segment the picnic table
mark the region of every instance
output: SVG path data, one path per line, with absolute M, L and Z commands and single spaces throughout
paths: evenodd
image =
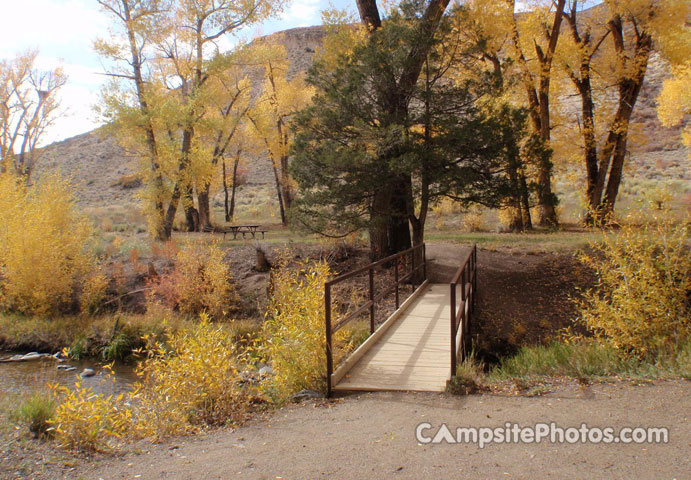
M 233 235 L 233 239 L 236 239 L 239 234 L 242 234 L 242 238 L 246 238 L 246 235 L 250 235 L 254 239 L 257 234 L 261 233 L 263 239 L 265 234 L 266 230 L 262 229 L 260 225 L 232 225 L 223 227 L 211 228 L 210 227 L 209 231 L 223 233 L 225 240 L 225 235 L 229 233 Z

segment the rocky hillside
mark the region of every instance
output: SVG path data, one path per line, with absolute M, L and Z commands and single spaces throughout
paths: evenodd
M 46 147 L 36 173 L 37 178 L 46 172 L 56 169 L 71 176 L 78 185 L 78 198 L 83 205 L 96 206 L 130 203 L 136 201 L 137 182 L 128 181 L 127 177 L 135 171 L 136 161 L 121 148 L 113 138 L 97 130 L 55 143 Z M 691 180 L 691 162 L 679 142 L 679 128 L 666 129 L 660 125 L 655 110 L 655 102 L 663 80 L 669 73 L 667 65 L 656 56 L 651 61 L 645 84 L 634 117 L 634 123 L 640 124 L 641 136 L 646 140 L 631 154 L 638 173 L 648 179 Z M 291 72 L 306 71 L 312 63 L 316 50 L 321 44 L 326 32 L 322 26 L 286 30 L 269 36 L 285 45 L 291 64 Z M 269 191 L 273 182 L 273 174 L 268 158 L 258 158 L 246 160 L 248 187 L 260 186 Z

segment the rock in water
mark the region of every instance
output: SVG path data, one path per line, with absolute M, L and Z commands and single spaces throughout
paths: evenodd
M 85 368 L 81 373 L 80 375 L 82 378 L 91 377 L 95 375 L 95 371 L 94 370 L 89 368 Z
M 45 353 L 31 352 L 26 354 L 17 354 L 6 358 L 0 359 L 0 362 L 20 362 L 37 360 L 45 358 L 53 358 L 52 355 Z

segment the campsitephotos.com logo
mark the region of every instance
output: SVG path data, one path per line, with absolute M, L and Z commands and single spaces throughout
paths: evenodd
M 445 424 L 435 427 L 429 423 L 421 423 L 416 427 L 415 434 L 416 440 L 421 444 L 475 444 L 482 448 L 489 444 L 520 443 L 525 444 L 547 442 L 554 443 L 631 444 L 660 443 L 669 443 L 669 429 L 665 427 L 624 427 L 618 430 L 613 427 L 590 427 L 584 423 L 579 427 L 560 427 L 555 423 L 539 423 L 529 426 L 522 426 L 508 421 L 504 426 L 496 427 L 458 427 L 454 429 L 450 428 Z

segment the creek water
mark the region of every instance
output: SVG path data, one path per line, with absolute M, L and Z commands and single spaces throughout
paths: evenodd
M 114 364 L 112 368 L 113 376 L 103 374 L 101 364 L 93 360 L 67 360 L 61 363 L 54 359 L 40 359 L 27 361 L 0 363 L 0 395 L 5 393 L 22 394 L 44 389 L 51 384 L 73 385 L 77 381 L 81 381 L 83 386 L 92 387 L 95 392 L 102 393 L 118 393 L 128 390 L 136 378 L 134 367 L 130 365 Z M 97 374 L 91 377 L 80 378 L 79 374 L 86 368 L 93 369 Z M 71 365 L 77 370 L 69 372 L 57 369 L 57 365 Z M 14 354 L 8 352 L 0 352 L 0 359 Z

